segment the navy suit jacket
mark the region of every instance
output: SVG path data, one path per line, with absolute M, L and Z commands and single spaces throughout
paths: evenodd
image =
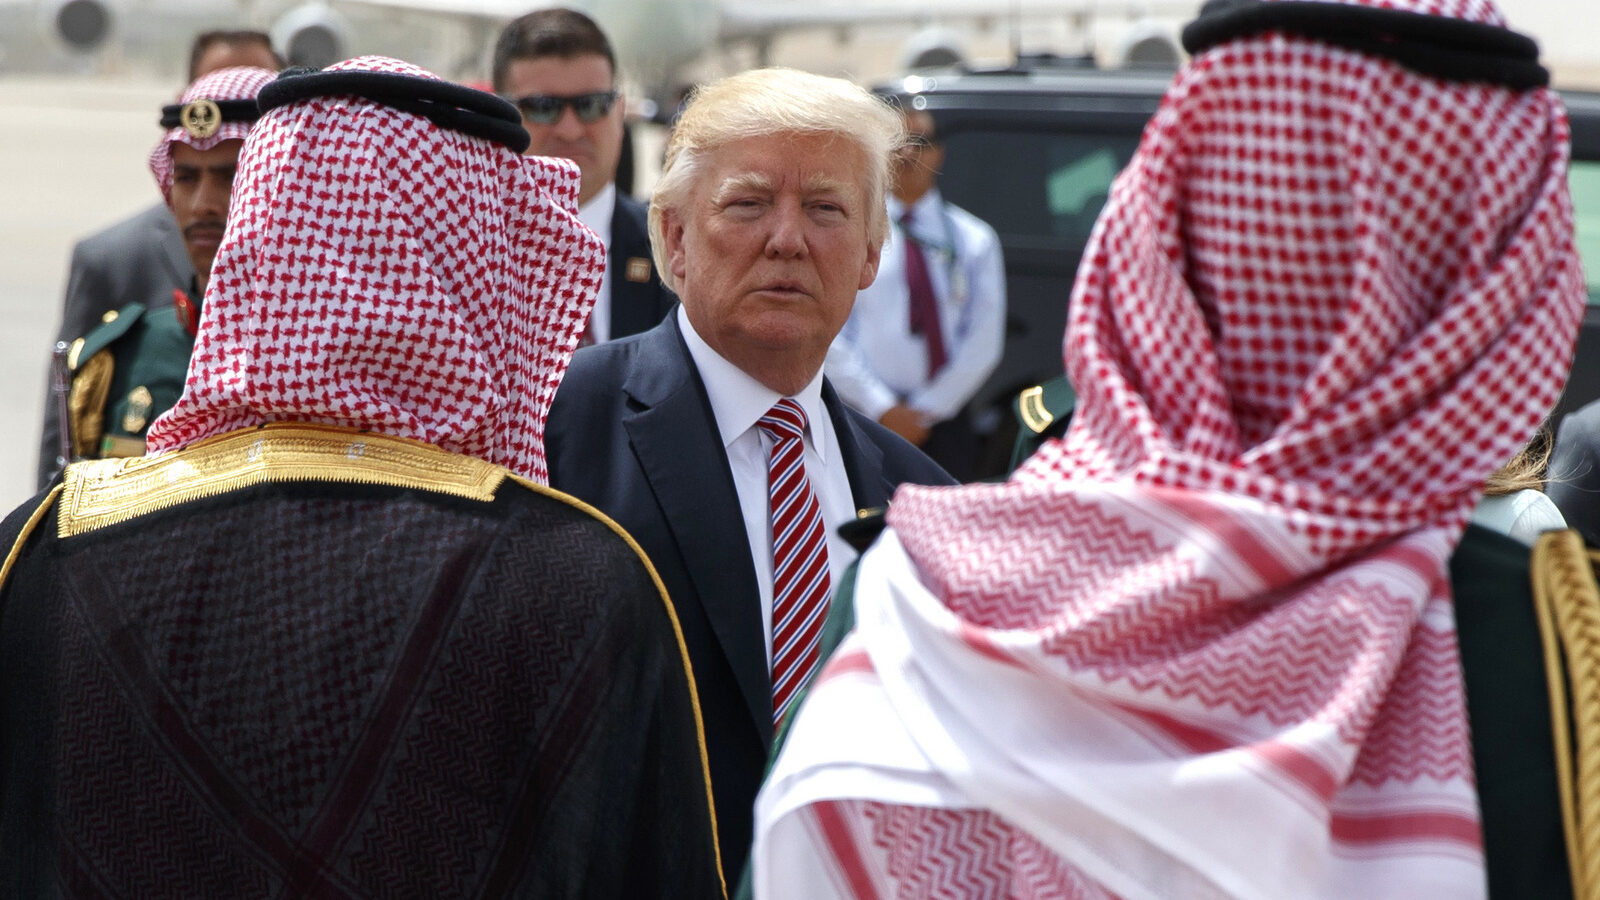
M 72 252 L 61 323 L 56 340 L 71 343 L 99 323 L 103 314 L 135 302 L 150 304 L 170 302 L 172 289 L 189 290 L 196 276 L 171 211 L 164 203 L 158 203 L 77 243 Z M 42 488 L 54 470 L 60 430 L 54 397 L 47 395 L 38 472 L 38 485 Z
M 578 351 L 553 401 L 545 437 L 552 486 L 588 502 L 618 522 L 638 541 L 657 569 L 677 609 L 701 702 L 724 869 L 731 883 L 739 877 L 750 847 L 754 799 L 761 783 L 772 738 L 771 689 L 757 579 L 732 475 L 704 386 L 673 315 L 646 333 Z M 825 381 L 823 392 L 857 508 L 883 507 L 899 483 L 952 484 L 950 477 L 915 447 L 843 404 Z
M 647 206 L 618 191 L 611 224 L 611 239 L 608 255 L 608 270 L 610 274 L 610 340 L 646 331 L 658 324 L 675 305 L 678 298 L 661 282 L 652 257 L 647 225 Z M 641 280 L 636 277 L 640 270 L 636 260 L 643 260 L 647 266 L 648 277 Z

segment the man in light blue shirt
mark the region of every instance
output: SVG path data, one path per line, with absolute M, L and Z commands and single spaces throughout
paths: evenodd
M 909 142 L 894 158 L 892 191 L 886 202 L 893 227 L 874 283 L 859 293 L 852 314 L 831 347 L 827 359 L 827 374 L 845 401 L 925 451 L 960 481 L 975 478 L 977 439 L 964 409 L 1000 361 L 1004 341 L 1005 291 L 1004 268 L 998 235 L 987 223 L 942 198 L 935 183 L 945 155 L 930 114 L 911 109 L 905 113 Z

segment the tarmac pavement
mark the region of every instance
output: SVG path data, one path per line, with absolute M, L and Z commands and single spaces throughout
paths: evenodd
M 68 261 L 73 242 L 161 198 L 145 161 L 159 137 L 159 110 L 182 86 L 136 78 L 15 77 L 0 78 L 0 185 L 0 381 L 0 515 L 33 495 L 51 342 L 59 324 Z

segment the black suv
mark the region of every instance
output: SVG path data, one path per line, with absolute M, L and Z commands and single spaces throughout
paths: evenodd
M 1008 296 L 1007 335 L 1003 360 L 972 402 L 976 422 L 989 436 L 984 462 L 985 475 L 1003 471 L 1016 430 L 1009 404 L 1020 390 L 1059 375 L 1067 302 L 1080 256 L 1113 177 L 1127 163 L 1172 77 L 1171 71 L 1101 70 L 1083 58 L 1032 57 L 1004 69 L 923 70 L 878 86 L 877 90 L 933 115 L 948 152 L 939 185 L 944 197 L 990 223 L 999 233 L 1005 258 Z M 1554 417 L 1600 397 L 1600 93 L 1562 92 L 1572 120 L 1574 162 L 1569 180 L 1577 210 L 1578 240 L 1588 275 L 1590 300 L 1569 385 Z

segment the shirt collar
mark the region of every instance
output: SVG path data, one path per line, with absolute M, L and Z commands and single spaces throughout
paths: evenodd
M 580 206 L 578 210 L 578 217 L 583 224 L 600 237 L 609 250 L 610 244 L 611 225 L 615 207 L 617 190 L 614 182 L 609 182 L 589 202 Z
M 783 395 L 767 387 L 721 356 L 696 331 L 680 303 L 675 313 L 687 347 L 704 384 L 725 449 L 757 423 Z M 801 406 L 807 417 L 807 432 L 811 447 L 825 465 L 828 461 L 826 449 L 829 443 L 826 439 L 831 422 L 821 396 L 823 374 L 820 370 L 800 392 L 791 396 Z
M 919 230 L 924 230 L 933 222 L 937 220 L 942 201 L 938 188 L 932 187 L 912 204 L 913 220 L 917 225 Z M 898 223 L 907 206 L 891 193 L 886 195 L 887 208 L 891 221 Z

